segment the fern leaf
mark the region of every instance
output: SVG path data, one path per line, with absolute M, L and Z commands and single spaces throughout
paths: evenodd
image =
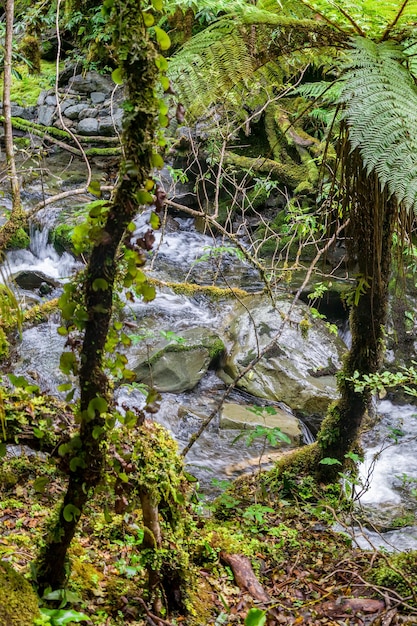
M 394 196 L 408 208 L 412 208 L 417 211 L 417 88 L 412 76 L 406 66 L 406 56 L 401 45 L 391 42 L 374 43 L 368 39 L 356 38 L 353 43 L 350 65 L 346 67 L 340 101 L 345 107 L 344 117 L 347 122 L 352 149 L 359 148 L 364 165 L 368 173 L 375 171 L 383 188 L 387 187 L 389 193 Z

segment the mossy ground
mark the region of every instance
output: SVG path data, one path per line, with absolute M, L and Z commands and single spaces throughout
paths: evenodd
M 40 92 L 45 89 L 51 89 L 55 84 L 56 66 L 54 62 L 41 61 L 41 73 L 38 75 L 29 73 L 26 66 L 19 66 L 17 69 L 21 77 L 21 79 L 14 76 L 12 82 L 11 97 L 11 101 L 21 106 L 27 107 L 36 105 Z M 0 93 L 2 96 L 2 87 Z
M 417 610 L 412 610 L 408 580 L 415 587 L 416 553 L 394 557 L 376 553 L 371 555 L 353 547 L 349 536 L 332 530 L 335 519 L 334 511 L 343 509 L 341 488 L 333 486 L 321 491 L 312 479 L 302 479 L 288 473 L 279 484 L 273 479 L 260 481 L 254 474 L 251 479 L 241 481 L 238 489 L 223 495 L 201 515 L 202 499 L 195 493 L 184 521 L 188 530 L 179 541 L 172 536 L 172 557 L 174 564 L 179 547 L 186 550 L 189 592 L 187 598 L 188 615 L 164 616 L 168 624 L 194 626 L 243 625 L 249 610 L 255 607 L 267 610 L 267 626 L 282 624 L 318 624 L 337 625 L 374 623 L 378 609 L 383 617 L 384 598 L 408 598 L 408 615 L 396 623 L 417 624 Z M 146 581 L 145 562 L 141 551 L 142 531 L 140 511 L 134 507 L 119 515 L 114 512 L 114 502 L 102 486 L 82 519 L 70 552 L 71 570 L 67 607 L 89 615 L 88 624 L 101 626 L 144 625 L 150 623 L 144 609 L 147 599 L 143 591 Z M 54 464 L 41 457 L 23 456 L 3 460 L 0 470 L 1 515 L 3 532 L 0 548 L 0 559 L 8 559 L 18 570 L 28 573 L 30 564 L 43 542 L 45 523 L 64 492 L 65 480 Z M 266 605 L 259 604 L 243 589 L 237 586 L 230 569 L 222 560 L 222 552 L 249 556 L 255 575 L 273 601 Z

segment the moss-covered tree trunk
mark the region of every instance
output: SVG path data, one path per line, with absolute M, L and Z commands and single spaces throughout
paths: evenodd
M 86 317 L 85 332 L 80 358 L 80 430 L 73 443 L 73 455 L 68 486 L 56 525 L 50 534 L 38 564 L 38 583 L 41 588 L 49 587 L 56 588 L 62 587 L 66 577 L 65 561 L 68 549 L 75 532 L 78 520 L 102 475 L 105 435 L 104 418 L 97 399 L 109 402 L 107 377 L 104 372 L 105 345 L 112 312 L 113 287 L 117 269 L 117 252 L 128 225 L 137 213 L 138 205 L 135 194 L 143 188 L 151 170 L 152 154 L 156 128 L 156 111 L 155 86 L 157 76 L 156 53 L 144 27 L 140 1 L 135 0 L 115 0 L 112 8 L 111 21 L 115 43 L 126 91 L 126 111 L 124 121 L 123 143 L 125 158 L 121 165 L 119 181 L 110 205 L 105 225 L 95 242 L 87 269 L 84 288 Z
M 0 229 L 0 251 L 4 250 L 7 243 L 10 239 L 25 222 L 25 218 L 21 203 L 19 178 L 18 178 L 14 152 L 12 123 L 11 120 L 11 103 L 10 98 L 12 75 L 13 24 L 14 20 L 14 0 L 6 0 L 5 7 L 5 32 L 4 55 L 3 86 L 3 106 L 5 151 L 9 177 L 11 186 L 12 202 L 12 210 L 10 218 Z
M 384 326 L 386 322 L 388 309 L 388 287 L 391 269 L 392 234 L 397 217 L 397 204 L 394 198 L 389 198 L 386 191 L 381 191 L 376 174 L 367 176 L 362 167 L 359 155 L 355 153 L 349 157 L 347 177 L 351 181 L 346 190 L 350 206 L 350 233 L 353 251 L 357 259 L 358 271 L 355 290 L 351 295 L 350 325 L 352 338 L 351 348 L 347 354 L 338 381 L 340 398 L 324 421 L 317 440 L 321 458 L 335 458 L 344 464 L 346 455 L 355 443 L 364 417 L 368 409 L 371 398 L 369 391 L 357 393 L 351 378 L 357 371 L 360 375 L 376 373 L 381 365 L 384 348 Z M 328 481 L 337 477 L 340 465 L 319 465 L 319 475 L 322 480 Z

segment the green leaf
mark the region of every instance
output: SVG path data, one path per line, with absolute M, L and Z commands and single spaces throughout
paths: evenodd
M 342 465 L 342 464 L 339 460 L 335 458 L 326 457 L 321 460 L 320 459 L 320 464 L 332 466 L 330 465 Z
M 155 20 L 154 21 L 154 16 L 150 13 L 143 11 L 142 14 L 144 22 L 145 27 L 149 27 L 153 25 Z
M 162 51 L 165 51 L 169 49 L 171 45 L 171 41 L 168 35 L 164 30 L 157 26 L 154 28 L 156 36 L 157 42 L 159 46 Z
M 71 471 L 74 472 L 80 467 L 81 468 L 85 468 L 85 463 L 83 459 L 79 457 L 73 457 L 70 461 L 69 466 Z
M 107 280 L 106 280 L 102 278 L 98 278 L 94 280 L 92 285 L 93 291 L 97 291 L 102 290 L 100 291 L 105 291 L 107 290 L 109 286 Z
M 41 476 L 37 478 L 36 478 L 33 483 L 33 487 L 36 493 L 38 493 L 43 494 L 45 490 L 46 486 L 50 481 L 50 478 L 46 476 Z
M 63 352 L 60 357 L 60 368 L 63 373 L 68 375 L 72 373 L 76 374 L 77 368 L 77 362 L 75 354 L 72 352 Z
M 65 520 L 69 523 L 76 520 L 81 514 L 81 512 L 77 507 L 70 503 L 65 506 L 63 512 L 63 516 Z
M 129 482 L 129 479 L 126 473 L 122 472 L 118 474 L 118 476 L 122 482 L 127 483 Z
M 170 85 L 170 81 L 167 76 L 162 75 L 161 77 L 160 75 L 160 82 L 164 90 L 165 91 L 167 91 L 169 89 Z
M 149 222 L 152 229 L 157 230 L 160 226 L 160 219 L 158 215 L 156 213 L 152 212 L 150 216 L 150 220 Z
M 162 169 L 164 166 L 164 161 L 160 154 L 156 153 L 153 153 L 151 159 L 152 166 L 157 169 Z
M 248 613 L 245 619 L 244 624 L 246 626 L 264 626 L 266 622 L 266 611 L 256 608 L 251 608 Z
M 145 190 L 139 190 L 136 194 L 136 199 L 139 205 L 146 205 L 153 204 L 154 200 L 154 196 L 147 191 Z
M 104 431 L 104 428 L 100 426 L 96 426 L 93 428 L 92 435 L 93 439 L 97 440 L 98 439 L 100 438 Z
M 155 299 L 156 293 L 155 287 L 154 286 L 147 283 L 144 283 L 141 287 L 141 292 L 144 302 L 149 302 Z
M 156 11 L 162 11 L 163 7 L 163 0 L 152 0 L 152 5 Z
M 87 411 L 88 417 L 92 420 L 95 416 L 96 411 L 101 415 L 105 414 L 108 408 L 108 404 L 106 400 L 102 397 L 97 397 L 92 399 L 89 403 Z
M 49 618 L 50 622 L 54 626 L 64 626 L 76 622 L 80 622 L 89 620 L 89 618 L 86 614 L 76 611 L 72 609 L 48 609 L 41 607 L 40 610 L 41 614 Z
M 90 184 L 87 189 L 89 193 L 90 193 L 98 197 L 101 197 L 101 191 L 100 182 L 98 181 L 91 181 Z
M 114 83 L 117 84 L 123 84 L 123 71 L 121 67 L 114 69 L 111 75 L 111 77 Z
M 5 443 L 0 443 L 0 458 L 4 457 L 6 455 L 7 451 L 7 447 Z

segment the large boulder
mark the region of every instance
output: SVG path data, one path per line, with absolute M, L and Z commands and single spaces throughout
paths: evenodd
M 36 618 L 40 618 L 37 598 L 32 588 L 26 579 L 12 568 L 10 564 L 0 560 L 0 622 L 1 626 L 33 626 Z
M 337 397 L 336 384 L 334 373 L 341 365 L 341 357 L 346 348 L 341 340 L 332 334 L 321 320 L 310 321 L 308 307 L 299 302 L 295 307 L 287 298 L 280 299 L 274 307 L 266 296 L 255 295 L 246 297 L 229 326 L 229 336 L 232 342 L 232 348 L 225 363 L 218 375 L 227 383 L 239 376 L 260 351 L 266 350 L 259 362 L 237 382 L 237 386 L 257 397 L 282 402 L 301 415 L 324 415 L 330 402 Z
M 129 357 L 129 367 L 136 373 L 136 381 L 150 385 L 162 392 L 181 392 L 194 388 L 206 372 L 212 363 L 224 350 L 223 342 L 217 335 L 204 328 L 191 328 L 181 332 L 181 337 L 170 337 L 168 333 L 163 340 L 158 341 L 151 347 L 141 344 L 137 352 Z

